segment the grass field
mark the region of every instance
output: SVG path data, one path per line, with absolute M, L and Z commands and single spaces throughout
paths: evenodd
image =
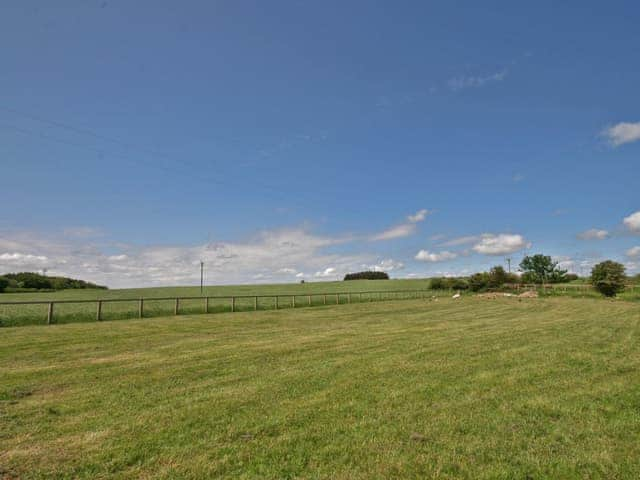
M 202 296 L 219 297 L 230 296 L 283 295 L 279 301 L 279 308 L 290 308 L 293 302 L 291 295 L 296 295 L 296 307 L 308 306 L 309 297 L 314 306 L 323 305 L 325 300 L 320 294 L 328 294 L 352 292 L 383 292 L 374 294 L 353 297 L 354 301 L 374 301 L 395 298 L 414 298 L 414 294 L 397 295 L 383 294 L 392 291 L 427 291 L 430 284 L 430 279 L 404 279 L 406 280 L 372 281 L 325 282 L 286 284 L 222 286 L 206 286 Z M 25 301 L 56 301 L 126 299 L 134 299 L 127 302 L 105 302 L 101 308 L 101 317 L 105 320 L 116 320 L 138 318 L 138 298 L 170 298 L 166 300 L 144 300 L 144 317 L 155 317 L 173 314 L 175 297 L 201 297 L 200 287 L 162 287 L 151 288 L 104 290 L 67 290 L 55 292 L 0 293 L 0 302 Z M 47 305 L 0 305 L 0 327 L 9 326 L 46 324 L 47 319 Z M 96 302 L 56 304 L 54 311 L 54 323 L 96 322 Z M 594 289 L 576 288 L 581 285 L 556 285 L 551 289 L 539 289 L 539 293 L 549 296 L 571 296 L 579 298 L 603 298 Z M 180 312 L 184 314 L 204 313 L 205 306 L 203 298 L 181 299 Z M 210 298 L 208 306 L 210 313 L 231 312 L 230 298 Z M 236 298 L 235 311 L 254 311 L 254 298 Z M 640 286 L 634 285 L 620 295 L 621 300 L 640 301 Z M 258 298 L 258 310 L 276 309 L 275 297 Z M 427 295 L 447 296 L 451 293 L 447 290 L 432 290 Z M 338 298 L 340 304 L 348 303 L 348 296 L 343 295 Z M 336 303 L 336 297 L 331 295 L 326 299 L 327 303 Z
M 514 479 L 563 478 L 640 479 L 640 310 L 636 303 L 575 298 L 507 299 L 490 300 L 464 296 L 459 300 L 385 302 L 251 313 L 183 316 L 131 321 L 5 328 L 0 333 L 0 478 L 155 478 L 178 479 L 215 478 L 330 478 L 334 479 L 407 478 L 491 478 Z
M 255 295 L 296 294 L 299 306 L 306 305 L 309 294 L 371 291 L 386 292 L 393 290 L 426 290 L 429 285 L 429 280 L 423 280 L 359 281 L 258 285 L 216 286 L 206 286 L 202 295 L 214 297 L 232 295 Z M 0 302 L 27 301 L 94 300 L 98 299 L 197 297 L 201 296 L 200 287 L 163 287 L 159 288 L 124 289 L 112 290 L 67 290 L 55 292 L 6 293 L 0 295 Z M 46 323 L 47 305 L 0 305 L 0 326 L 33 325 Z M 96 321 L 96 303 L 83 303 L 81 304 L 59 304 L 55 306 L 54 318 L 56 323 Z M 134 318 L 138 316 L 138 300 L 127 302 L 104 303 L 102 307 L 102 317 L 107 320 Z M 174 300 L 161 300 L 157 301 L 146 301 L 144 305 L 145 316 L 152 317 L 171 314 L 174 310 Z M 202 313 L 204 309 L 203 299 L 182 300 L 180 307 L 182 313 Z M 219 312 L 230 311 L 231 307 L 228 299 L 210 299 L 209 312 Z M 246 298 L 237 300 L 236 311 L 254 310 L 254 298 Z M 258 305 L 258 309 L 275 309 L 275 298 L 260 298 Z M 280 308 L 291 307 L 292 299 L 283 297 L 279 304 Z M 321 296 L 312 297 L 313 305 L 322 305 L 324 300 Z M 379 299 L 378 295 L 364 296 L 365 301 Z M 337 299 L 342 303 L 347 303 L 348 298 L 344 296 Z M 328 298 L 328 302 L 335 302 L 335 298 Z

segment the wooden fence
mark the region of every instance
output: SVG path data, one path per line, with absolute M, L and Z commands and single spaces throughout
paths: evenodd
M 53 324 L 55 319 L 56 305 L 70 305 L 95 304 L 95 321 L 103 321 L 103 305 L 109 303 L 121 303 L 126 302 L 137 303 L 137 318 L 145 318 L 145 302 L 168 301 L 173 302 L 173 315 L 180 315 L 181 302 L 190 301 L 202 301 L 202 314 L 210 313 L 210 303 L 213 299 L 226 301 L 231 312 L 237 312 L 237 300 L 253 299 L 252 310 L 257 311 L 259 307 L 259 299 L 271 299 L 275 309 L 307 307 L 323 305 L 347 303 L 355 302 L 359 303 L 384 300 L 392 300 L 426 298 L 427 293 L 433 296 L 434 290 L 396 290 L 392 291 L 335 292 L 325 293 L 303 293 L 260 295 L 195 296 L 178 297 L 113 298 L 109 299 L 71 300 L 49 300 L 0 302 L 0 306 L 29 306 L 42 305 L 46 307 L 46 324 Z M 288 306 L 282 304 L 281 299 L 287 299 Z

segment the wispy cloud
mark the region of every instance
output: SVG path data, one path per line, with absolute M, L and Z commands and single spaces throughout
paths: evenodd
M 603 240 L 609 237 L 609 233 L 607 230 L 599 229 L 590 229 L 583 232 L 577 233 L 577 238 L 581 240 Z
M 640 122 L 634 123 L 622 122 L 615 125 L 607 127 L 600 134 L 607 139 L 610 145 L 617 147 L 627 143 L 635 142 L 640 140 Z
M 480 236 L 476 235 L 467 236 L 457 237 L 446 241 L 441 243 L 440 246 L 444 247 L 448 247 L 466 245 L 473 243 L 479 240 Z
M 198 245 L 148 245 L 144 246 L 121 244 L 117 246 L 95 243 L 88 239 L 48 236 L 32 232 L 0 232 L 0 274 L 13 271 L 37 271 L 46 268 L 50 274 L 66 275 L 116 287 L 181 285 L 196 284 L 199 278 L 199 263 L 201 259 L 205 262 L 206 281 L 211 284 L 245 283 L 257 280 L 267 282 L 299 279 L 302 272 L 321 272 L 317 278 L 328 279 L 339 278 L 349 271 L 359 270 L 363 264 L 370 264 L 376 261 L 377 255 L 365 253 L 349 254 L 328 252 L 329 248 L 345 242 L 344 237 L 330 237 L 314 234 L 303 227 L 268 230 L 260 232 L 250 239 L 242 242 L 221 242 Z
M 482 76 L 459 76 L 451 78 L 448 82 L 448 86 L 451 90 L 456 91 L 471 88 L 477 88 L 482 87 L 490 83 L 499 82 L 503 81 L 508 74 L 508 69 L 503 69 L 503 70 L 490 74 Z
M 626 255 L 630 258 L 640 258 L 640 246 L 635 246 L 626 251 Z
M 409 215 L 404 223 L 392 227 L 382 232 L 375 234 L 370 237 L 370 240 L 375 241 L 382 241 L 406 237 L 415 233 L 416 229 L 416 224 L 425 220 L 428 215 L 432 213 L 432 212 L 426 209 L 422 209 L 412 215 Z

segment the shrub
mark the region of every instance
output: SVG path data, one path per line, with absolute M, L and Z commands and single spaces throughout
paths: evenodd
M 4 292 L 4 291 L 7 287 L 9 284 L 9 280 L 4 277 L 0 277 L 0 293 Z
M 441 290 L 448 289 L 447 280 L 441 277 L 437 277 L 430 280 L 430 288 L 436 290 Z
M 611 297 L 624 290 L 625 282 L 626 278 L 624 265 L 610 260 L 608 260 L 598 264 L 593 267 L 591 275 L 591 281 L 594 287 L 601 293 L 606 296 Z
M 455 290 L 465 290 L 469 288 L 469 285 L 466 279 L 462 278 L 451 278 L 449 284 L 450 282 L 450 288 L 454 289 Z
M 388 280 L 389 276 L 386 272 L 376 271 L 363 271 L 365 272 L 349 273 L 344 276 L 344 281 L 351 280 Z
M 470 291 L 477 292 L 484 290 L 488 287 L 489 283 L 489 274 L 485 272 L 480 273 L 476 273 L 470 276 L 468 282 Z

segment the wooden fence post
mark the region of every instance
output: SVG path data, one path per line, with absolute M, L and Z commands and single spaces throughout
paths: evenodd
M 206 315 L 209 311 L 209 297 L 205 297 L 205 306 L 204 310 Z
M 48 306 L 47 319 L 47 324 L 52 324 L 53 320 L 53 316 L 54 304 L 53 302 L 49 302 Z
M 351 293 L 348 293 L 348 303 L 351 304 Z
M 101 315 L 102 307 L 102 301 L 100 300 L 97 301 L 96 312 L 96 319 L 97 321 L 101 321 L 102 317 Z
M 327 301 L 327 296 L 325 293 L 323 296 L 323 304 L 326 305 Z
M 174 315 L 178 315 L 179 313 L 179 298 L 176 298 L 175 300 L 174 311 Z
M 295 295 L 293 295 L 292 298 L 292 308 L 296 308 Z
M 279 298 L 276 294 L 275 299 L 275 305 L 276 311 L 279 307 Z
M 140 298 L 139 301 L 139 318 L 143 318 L 143 308 L 144 302 L 143 298 Z
M 312 295 L 308 295 L 308 306 L 311 306 L 312 305 L 311 296 Z
M 336 294 L 335 299 L 336 297 L 336 304 L 339 304 L 339 294 Z
M 257 311 L 258 309 L 258 298 L 256 295 L 254 298 L 254 310 Z
M 231 299 L 231 312 L 235 312 L 235 296 L 232 296 Z

